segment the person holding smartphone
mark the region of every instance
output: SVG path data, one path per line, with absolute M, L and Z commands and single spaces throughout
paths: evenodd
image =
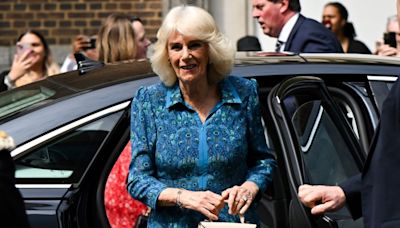
M 376 55 L 385 56 L 395 56 L 400 57 L 400 31 L 399 26 L 398 19 L 396 15 L 392 15 L 394 16 L 390 16 L 387 20 L 386 32 L 384 33 L 382 37 L 383 39 L 376 42 L 376 49 L 375 53 Z
M 0 81 L 3 82 L 0 86 L 0 91 L 2 91 L 25 85 L 45 78 L 52 75 L 59 73 L 59 67 L 52 59 L 50 49 L 44 37 L 38 32 L 33 30 L 29 30 L 18 37 L 16 45 L 16 53 L 13 59 L 12 65 L 10 70 L 5 71 L 0 74 Z
M 65 59 L 61 67 L 61 73 L 70 71 L 78 69 L 77 68 L 77 64 L 75 59 L 74 54 L 78 52 L 82 53 L 89 58 L 93 60 L 97 60 L 98 58 L 98 52 L 96 49 L 96 45 L 97 35 L 89 36 L 80 34 L 76 36 L 72 42 L 72 51 Z

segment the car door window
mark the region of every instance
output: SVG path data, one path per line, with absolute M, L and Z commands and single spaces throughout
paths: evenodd
M 307 224 L 305 218 L 297 215 L 307 214 L 303 207 L 298 205 L 297 190 L 299 185 L 305 183 L 315 185 L 337 185 L 361 171 L 365 155 L 349 121 L 338 104 L 338 100 L 351 109 L 352 105 L 346 104 L 347 100 L 342 100 L 338 97 L 333 97 L 323 81 L 315 77 L 300 76 L 285 80 L 279 85 L 273 88 L 269 96 L 268 103 L 277 132 L 281 151 L 276 151 L 279 159 L 283 159 L 288 177 L 290 188 L 294 190 L 291 194 L 291 203 L 289 209 L 289 222 L 295 224 Z M 344 209 L 321 218 L 307 217 L 308 221 L 317 223 L 316 227 L 339 227 L 344 228 L 363 227 L 362 220 L 354 222 L 345 207 Z M 356 112 L 353 110 L 348 110 L 346 114 Z
M 82 175 L 100 147 L 105 140 L 107 136 L 117 123 L 122 114 L 122 111 L 107 116 L 70 131 L 66 134 L 62 135 L 40 147 L 15 160 L 16 168 L 15 176 L 19 181 L 37 179 L 47 182 L 59 182 L 59 180 L 63 183 L 72 183 L 78 180 Z
M 291 121 L 294 128 L 302 155 L 304 168 L 304 176 L 308 183 L 312 184 L 333 185 L 337 185 L 354 175 L 358 174 L 360 169 L 354 157 L 354 153 L 348 145 L 347 141 L 339 128 L 341 125 L 334 121 L 329 111 L 324 108 L 327 104 L 311 95 L 296 96 L 296 101 L 301 101 L 299 105 L 295 109 L 291 117 Z M 353 222 L 347 208 L 342 209 L 328 215 L 337 222 L 339 227 L 345 228 L 350 227 L 362 227 L 362 220 Z
M 309 182 L 315 184 L 319 184 L 336 185 L 359 172 L 358 166 L 353 159 L 349 159 L 352 153 L 347 146 L 346 142 L 331 117 L 321 104 L 321 100 L 310 100 L 300 105 L 296 110 L 292 117 L 292 121 L 300 146 L 303 156 L 305 166 L 308 173 Z

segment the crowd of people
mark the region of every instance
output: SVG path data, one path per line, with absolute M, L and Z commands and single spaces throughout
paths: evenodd
M 206 10 L 196 6 L 182 5 L 173 8 L 169 11 L 157 33 L 157 41 L 153 44 L 154 52 L 151 56 L 146 56 L 151 42 L 147 38 L 143 23 L 140 18 L 117 12 L 108 16 L 97 34 L 76 36 L 61 67 L 53 60 L 47 40 L 37 31 L 29 30 L 18 37 L 15 52 L 10 70 L 0 73 L 0 92 L 28 84 L 62 72 L 76 70 L 77 64 L 73 54 L 79 52 L 91 59 L 110 64 L 147 58 L 151 63 L 153 70 L 160 78 L 160 83 L 139 89 L 133 98 L 131 114 L 131 138 L 113 167 L 106 183 L 104 196 L 106 212 L 111 227 L 134 227 L 138 217 L 142 215 L 149 215 L 147 226 L 152 227 L 197 227 L 198 223 L 204 220 L 239 222 L 242 214 L 247 222 L 259 224 L 254 204 L 272 181 L 276 162 L 271 148 L 267 146 L 261 121 L 261 114 L 256 81 L 230 76 L 236 51 L 262 51 L 258 37 L 247 36 L 239 40 L 236 47 L 218 28 L 214 19 Z M 314 53 L 353 53 L 372 54 L 368 47 L 358 39 L 353 24 L 348 21 L 349 13 L 343 4 L 336 2 L 327 3 L 323 9 L 321 22 L 308 18 L 301 14 L 300 0 L 252 0 L 252 15 L 266 35 L 277 38 L 276 52 Z M 305 185 L 299 188 L 299 198 L 317 214 L 343 207 L 346 201 L 356 205 L 354 210 L 359 216 L 370 212 L 360 210 L 360 202 L 352 200 L 350 193 L 363 190 L 354 186 L 371 176 L 367 169 L 363 179 L 360 175 L 338 187 Z M 386 136 L 388 131 L 392 131 L 393 109 L 393 102 L 397 102 L 397 82 L 391 93 L 391 102 L 386 102 L 383 111 L 375 157 L 380 156 L 390 143 L 391 138 Z M 398 18 L 394 16 L 388 18 L 386 33 L 395 33 L 395 45 L 379 40 L 374 54 L 384 56 L 400 56 L 400 40 Z M 381 221 L 380 217 L 375 220 L 367 220 L 367 227 L 373 227 Z M 333 201 L 335 205 L 321 209 L 315 205 Z M 376 165 L 376 160 L 371 160 L 372 165 Z

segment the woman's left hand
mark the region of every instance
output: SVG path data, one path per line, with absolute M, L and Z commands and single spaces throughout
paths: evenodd
M 229 214 L 234 214 L 232 215 L 240 214 L 244 214 L 250 206 L 258 192 L 259 188 L 258 187 L 255 183 L 250 181 L 246 181 L 240 186 L 234 186 L 230 188 L 229 188 L 222 192 L 222 197 L 226 199 L 228 203 L 229 210 Z

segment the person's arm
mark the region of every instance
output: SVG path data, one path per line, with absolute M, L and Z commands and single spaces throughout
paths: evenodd
M 85 35 L 77 35 L 72 42 L 71 47 L 72 45 L 72 52 L 68 54 L 68 55 L 65 59 L 60 70 L 61 74 L 62 73 L 70 71 L 77 69 L 77 64 L 75 59 L 74 54 L 78 52 L 85 52 L 85 50 L 91 46 L 90 41 L 90 37 L 89 37 Z
M 355 219 L 362 217 L 362 211 L 361 192 L 362 186 L 361 177 L 361 173 L 359 174 L 354 176 L 345 181 L 338 185 L 343 189 L 346 199 L 346 205 L 350 212 L 354 220 Z
M 146 88 L 140 88 L 133 99 L 131 107 L 131 135 L 132 157 L 129 169 L 127 188 L 132 197 L 139 200 L 153 209 L 157 208 L 157 200 L 161 191 L 168 187 L 154 177 L 156 168 L 155 161 L 155 154 L 156 132 L 154 119 L 155 119 L 149 98 Z
M 276 162 L 274 156 L 267 146 L 263 126 L 261 122 L 261 112 L 258 94 L 258 86 L 255 80 L 246 81 L 249 93 L 246 106 L 244 107 L 247 111 L 246 116 L 248 127 L 247 131 L 248 133 L 247 137 L 248 149 L 247 162 L 248 170 L 245 182 L 239 186 L 233 186 L 222 192 L 222 196 L 227 199 L 230 213 L 235 214 L 244 214 L 253 202 L 261 198 L 261 194 L 265 191 L 267 186 L 272 180 L 273 173 L 276 167 Z
M 158 198 L 158 206 L 177 206 L 188 209 L 195 210 L 201 213 L 211 220 L 218 220 L 218 215 L 220 211 L 224 206 L 225 203 L 223 198 L 218 194 L 214 193 L 210 191 L 191 191 L 183 189 L 173 188 L 164 188 L 161 192 Z
M 249 167 L 246 179 L 256 184 L 259 188 L 259 192 L 264 192 L 268 184 L 272 181 L 273 173 L 276 167 L 276 163 L 274 155 L 272 153 L 271 149 L 267 146 L 265 137 L 264 130 L 261 120 L 261 112 L 259 99 L 258 92 L 258 83 L 254 80 L 250 80 L 252 89 L 249 97 L 248 104 L 248 111 L 247 115 L 248 127 L 248 155 L 247 162 Z

